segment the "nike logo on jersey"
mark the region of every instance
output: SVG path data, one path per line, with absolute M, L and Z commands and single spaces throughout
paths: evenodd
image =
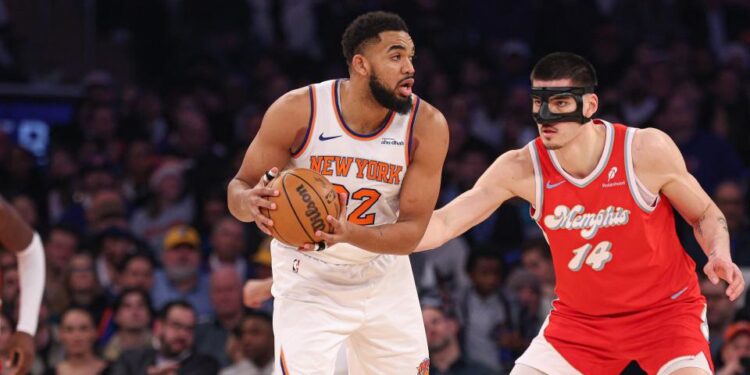
M 323 133 L 320 133 L 319 138 L 320 141 L 326 141 L 337 138 L 341 137 L 342 135 L 333 136 L 327 137 L 325 137 Z
M 552 189 L 558 186 L 559 186 L 565 182 L 565 179 L 554 184 L 551 184 L 548 180 L 546 184 L 546 189 Z
M 671 296 L 671 299 L 674 300 L 676 299 L 686 291 L 688 290 L 688 287 L 686 287 L 681 290 L 677 292 Z

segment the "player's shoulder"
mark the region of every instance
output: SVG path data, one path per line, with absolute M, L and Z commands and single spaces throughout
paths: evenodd
M 633 162 L 636 172 L 650 171 L 664 173 L 682 168 L 682 157 L 678 148 L 670 136 L 661 130 L 654 128 L 644 128 L 636 130 L 633 136 L 632 149 L 632 154 Z
M 419 108 L 417 110 L 414 127 L 418 127 L 431 129 L 432 132 L 441 129 L 447 131 L 448 126 L 447 121 L 442 113 L 435 107 L 425 100 L 420 98 Z
M 310 103 L 310 96 L 309 87 L 304 87 L 292 90 L 279 97 L 268 109 L 264 117 L 264 123 L 275 123 L 274 126 L 289 127 L 296 128 L 308 125 L 312 110 Z
M 516 177 L 530 176 L 533 175 L 533 162 L 530 153 L 530 145 L 528 144 L 520 148 L 507 151 L 499 156 L 496 160 L 494 164 L 495 167 L 500 169 L 504 174 Z
M 659 129 L 653 128 L 643 128 L 634 130 L 632 147 L 634 152 L 639 154 L 644 152 L 649 153 L 657 152 L 664 149 L 666 147 L 674 145 L 674 143 L 670 137 L 666 133 Z

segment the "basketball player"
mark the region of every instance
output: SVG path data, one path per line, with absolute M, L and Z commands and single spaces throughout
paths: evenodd
M 34 336 L 36 332 L 41 301 L 45 283 L 45 263 L 44 250 L 39 235 L 25 223 L 12 206 L 0 196 L 0 246 L 16 254 L 18 265 L 18 274 L 20 291 L 17 329 L 11 338 L 10 351 L 10 359 L 4 359 L 0 367 L 6 371 L 2 374 L 25 375 L 30 371 L 34 357 Z
M 557 281 L 556 289 L 557 299 L 539 334 L 519 359 L 511 374 L 617 374 L 633 359 L 650 374 L 706 374 L 712 371 L 706 321 L 705 299 L 700 293 L 693 262 L 682 248 L 675 231 L 673 207 L 690 223 L 708 258 L 704 271 L 714 284 L 724 279 L 729 285 L 725 292 L 732 301 L 744 290 L 744 282 L 739 269 L 731 260 L 726 222 L 721 212 L 687 170 L 680 151 L 666 134 L 656 129 L 638 129 L 591 118 L 598 109 L 595 69 L 582 57 L 568 53 L 553 53 L 541 59 L 531 73 L 533 114 L 540 136 L 525 147 L 501 155 L 472 188 L 433 214 L 424 238 L 417 249 L 433 249 L 484 220 L 506 200 L 518 196 L 532 204 L 531 215 L 541 228 L 551 247 Z
M 347 207 L 343 214 L 346 232 L 336 235 L 346 241 L 330 241 L 323 251 L 301 252 L 274 240 L 271 247 L 272 256 L 276 369 L 279 374 L 332 374 L 339 347 L 346 339 L 350 366 L 361 366 L 349 372 L 359 374 L 426 374 L 429 368 L 428 350 L 415 286 L 408 257 L 398 255 L 410 253 L 421 239 L 437 199 L 442 165 L 447 151 L 448 133 L 446 121 L 439 111 L 412 93 L 415 71 L 412 62 L 415 48 L 404 21 L 394 13 L 372 12 L 360 16 L 348 26 L 342 37 L 343 52 L 349 68 L 349 78 L 329 81 L 289 92 L 276 101 L 266 113 L 257 137 L 251 143 L 238 173 L 228 186 L 228 202 L 231 213 L 242 222 L 253 222 L 268 235 L 274 223 L 258 211 L 260 207 L 275 209 L 266 197 L 280 193 L 265 187 L 262 177 L 266 171 L 278 172 L 276 167 L 304 167 L 319 171 L 338 187 Z

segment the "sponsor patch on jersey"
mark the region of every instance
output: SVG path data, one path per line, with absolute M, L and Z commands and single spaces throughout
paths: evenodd
M 385 137 L 381 139 L 381 145 L 389 145 L 402 146 L 406 143 L 402 140 L 397 140 L 393 138 L 389 138 Z

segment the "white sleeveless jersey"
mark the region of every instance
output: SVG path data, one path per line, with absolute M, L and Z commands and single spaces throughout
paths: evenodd
M 347 218 L 350 222 L 360 225 L 374 226 L 396 222 L 398 217 L 400 188 L 408 166 L 412 129 L 421 100 L 414 94 L 412 108 L 406 115 L 390 111 L 378 132 L 366 135 L 355 133 L 344 121 L 339 103 L 339 87 L 341 80 L 332 80 L 309 86 L 311 115 L 305 139 L 299 150 L 292 150 L 292 158 L 287 168 L 303 167 L 318 171 L 337 187 L 339 192 L 345 192 L 348 196 Z M 354 264 L 368 262 L 379 255 L 346 243 L 340 243 L 321 251 L 305 253 L 324 261 L 336 264 Z M 287 247 L 274 239 L 274 246 Z

